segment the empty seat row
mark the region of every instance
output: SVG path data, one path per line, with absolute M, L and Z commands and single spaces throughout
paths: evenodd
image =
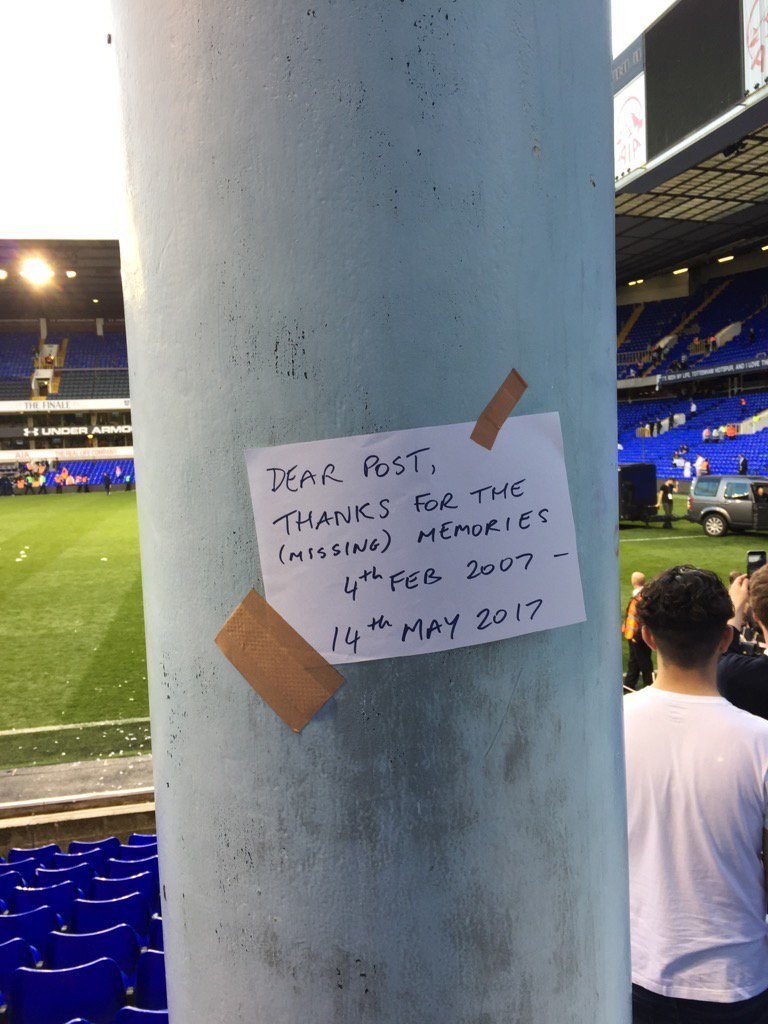
M 133 834 L 125 845 L 116 836 L 93 842 L 72 841 L 66 854 L 55 844 L 10 849 L 6 860 L 0 857 L 0 1020 L 5 1005 L 9 1024 L 138 1024 L 142 1021 L 167 1022 L 162 919 L 151 911 L 159 906 L 159 873 L 156 836 Z
M 134 989 L 127 984 L 126 978 L 115 960 L 109 957 L 101 957 L 73 967 L 50 969 L 40 969 L 21 962 L 12 971 L 7 981 L 7 1007 L 11 1024 L 63 1024 L 67 1022 L 82 1021 L 88 1024 L 127 1024 L 131 1022 L 168 1020 L 164 960 L 164 953 L 147 949 L 138 955 Z M 133 1000 L 135 1006 L 125 1006 L 129 999 Z

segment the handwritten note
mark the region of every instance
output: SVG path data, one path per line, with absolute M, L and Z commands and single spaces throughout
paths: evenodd
M 473 424 L 456 424 L 247 450 L 246 457 L 266 599 L 326 660 L 336 664 L 419 654 L 490 642 L 583 621 L 585 614 L 558 413 L 515 417 L 507 422 L 491 452 L 470 441 Z

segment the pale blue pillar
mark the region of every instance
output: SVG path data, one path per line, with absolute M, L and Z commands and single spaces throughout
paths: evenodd
M 612 155 L 608 18 L 604 0 L 570 4 L 523 0 L 305 0 L 195 0 L 187 4 L 135 0 L 115 5 L 113 41 L 119 61 L 127 158 L 127 212 L 123 249 L 170 996 L 174 1024 L 211 1021 L 239 1024 L 621 1024 L 629 1020 L 623 772 L 621 753 L 615 464 L 615 342 Z M 588 618 L 584 624 L 456 652 L 345 667 L 346 685 L 300 736 L 291 734 L 224 659 L 213 639 L 239 599 L 261 580 L 242 450 L 247 447 L 474 419 L 513 365 L 530 382 L 519 413 L 558 410 L 562 419 Z

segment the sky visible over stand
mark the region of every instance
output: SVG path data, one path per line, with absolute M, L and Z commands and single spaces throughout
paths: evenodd
M 122 163 L 114 49 L 106 42 L 112 21 L 110 0 L 0 0 L 0 64 L 4 71 L 5 95 L 0 105 L 0 130 L 5 156 L 0 174 L 0 238 L 114 238 L 118 235 Z M 611 0 L 613 52 L 617 55 L 672 3 L 668 0 Z

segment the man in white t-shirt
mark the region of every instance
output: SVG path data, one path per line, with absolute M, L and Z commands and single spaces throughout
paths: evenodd
M 653 685 L 624 698 L 628 813 L 633 1000 L 633 1024 L 700 1024 L 717 1021 L 744 1024 L 764 1024 L 768 1019 L 768 930 L 766 926 L 766 877 L 762 851 L 768 847 L 767 819 L 768 723 L 731 705 L 717 692 L 717 660 L 730 644 L 733 605 L 716 574 L 682 565 L 662 574 L 645 587 L 638 611 L 644 639 L 657 653 L 657 678 Z

